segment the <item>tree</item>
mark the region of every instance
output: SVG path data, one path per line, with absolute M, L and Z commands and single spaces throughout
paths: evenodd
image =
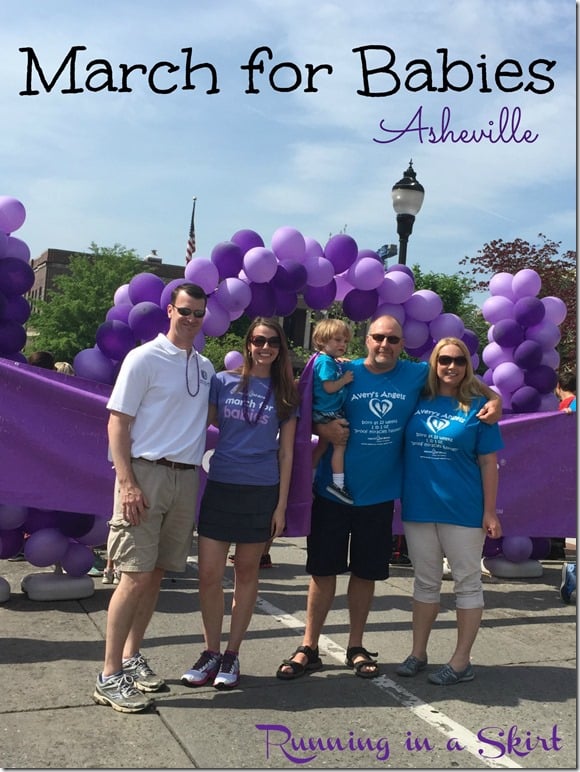
M 575 369 L 576 355 L 576 321 L 577 317 L 576 280 L 576 252 L 571 250 L 561 253 L 561 242 L 555 242 L 541 233 L 537 236 L 542 242 L 534 245 L 520 238 L 508 243 L 500 239 L 485 244 L 475 257 L 465 257 L 460 261 L 460 265 L 471 266 L 471 270 L 461 271 L 464 275 L 471 276 L 475 290 L 482 291 L 486 290 L 492 275 L 499 272 L 507 272 L 513 275 L 525 268 L 535 270 L 542 280 L 541 297 L 552 296 L 560 298 L 567 305 L 567 316 L 560 328 L 562 338 L 558 347 L 561 365 Z
M 59 360 L 71 362 L 79 351 L 94 346 L 96 332 L 100 324 L 105 321 L 106 313 L 113 304 L 114 294 L 117 289 L 143 270 L 143 265 L 134 250 L 129 250 L 117 244 L 109 248 L 91 243 L 91 255 L 71 255 L 68 273 L 55 278 L 55 288 L 49 291 L 46 300 L 35 302 L 28 326 L 32 341 L 30 350 L 48 350 Z

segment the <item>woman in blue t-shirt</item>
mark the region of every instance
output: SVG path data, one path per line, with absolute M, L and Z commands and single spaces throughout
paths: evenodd
M 481 576 L 481 557 L 485 535 L 495 539 L 501 537 L 501 525 L 496 513 L 498 477 L 496 451 L 503 446 L 498 425 L 485 425 L 475 417 L 486 399 L 474 374 L 468 349 L 460 339 L 448 337 L 437 342 L 430 357 L 430 373 L 422 396 L 406 428 L 404 448 L 404 474 L 402 500 L 402 517 L 410 556 L 414 569 L 413 618 L 413 645 L 411 655 L 396 669 L 400 676 L 414 676 L 427 665 L 427 642 L 438 612 L 443 570 L 443 556 L 447 557 L 455 583 L 457 624 L 458 630 L 456 648 L 449 662 L 427 677 L 430 682 L 440 686 L 473 680 L 474 674 L 470 661 L 470 653 L 479 629 L 484 604 Z
M 205 643 L 205 649 L 196 663 L 182 677 L 182 684 L 199 687 L 209 682 L 217 689 L 232 689 L 238 685 L 240 674 L 238 652 L 251 619 L 257 596 L 260 559 L 269 540 L 283 533 L 290 482 L 299 396 L 294 380 L 287 341 L 283 330 L 277 320 L 259 317 L 251 323 L 245 338 L 242 366 L 236 370 L 221 372 L 213 377 L 210 391 L 208 421 L 219 428 L 218 442 L 210 461 L 208 477 L 200 506 L 198 530 L 199 593 Z M 221 639 L 224 611 L 223 577 L 230 543 L 236 543 L 234 570 L 235 578 L 230 627 L 225 653 L 221 654 Z

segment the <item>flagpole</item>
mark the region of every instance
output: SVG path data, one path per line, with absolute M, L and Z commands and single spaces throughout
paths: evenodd
M 187 243 L 186 248 L 186 253 L 185 258 L 186 264 L 191 261 L 192 257 L 196 250 L 195 227 L 194 221 L 195 215 L 195 209 L 197 197 L 195 195 L 193 198 L 192 212 L 190 225 Z

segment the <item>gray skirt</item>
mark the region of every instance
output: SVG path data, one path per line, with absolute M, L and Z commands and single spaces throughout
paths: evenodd
M 198 534 L 215 540 L 236 543 L 256 543 L 267 542 L 271 535 L 271 520 L 278 500 L 279 486 L 260 486 L 231 484 L 207 480 L 200 507 Z

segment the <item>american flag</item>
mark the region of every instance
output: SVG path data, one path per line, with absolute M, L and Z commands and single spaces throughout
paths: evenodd
M 194 219 L 195 215 L 195 211 L 196 197 L 193 197 L 193 205 L 190 226 L 189 230 L 189 234 L 186 247 L 186 254 L 185 259 L 187 264 L 191 261 L 192 257 L 196 250 L 195 230 Z

